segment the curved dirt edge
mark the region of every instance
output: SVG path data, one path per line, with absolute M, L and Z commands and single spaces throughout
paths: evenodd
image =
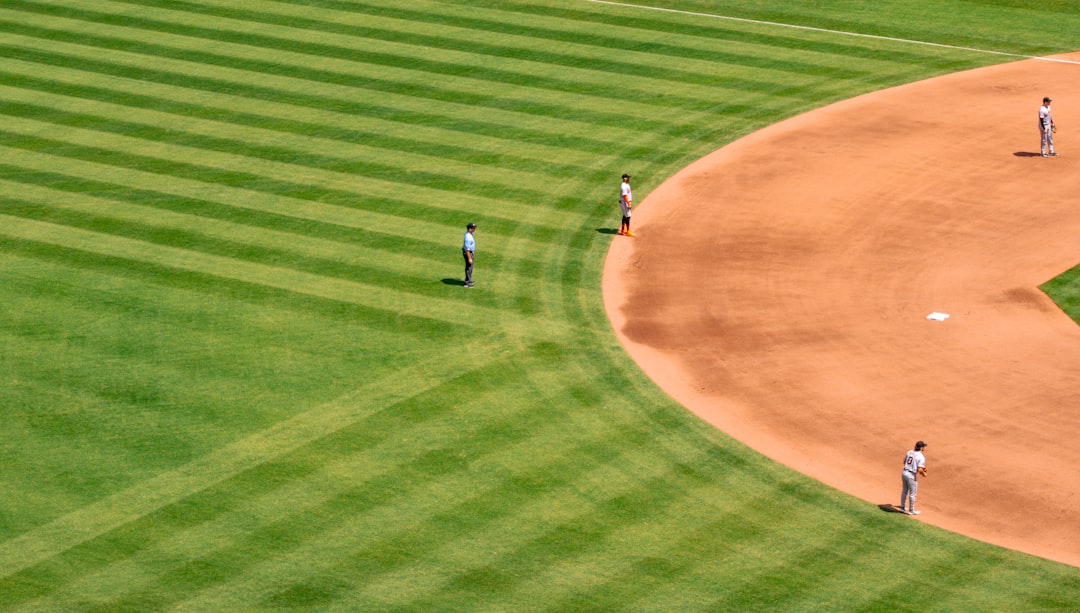
M 1028 60 L 940 77 L 855 98 L 770 126 L 700 159 L 654 190 L 634 211 L 635 238 L 615 237 L 604 263 L 603 292 L 606 311 L 622 344 L 649 377 L 698 416 L 765 455 L 836 488 L 878 505 L 899 503 L 900 459 L 917 439 L 926 439 L 929 476 L 921 482 L 919 520 L 975 538 L 1080 567 L 1080 394 L 1080 330 L 1036 286 L 1080 262 L 1080 206 L 1075 205 L 1080 149 L 1080 116 L 1080 65 Z M 1036 112 L 1043 94 L 1053 96 L 1059 158 L 1037 157 Z M 951 314 L 943 323 L 925 319 L 933 310 Z

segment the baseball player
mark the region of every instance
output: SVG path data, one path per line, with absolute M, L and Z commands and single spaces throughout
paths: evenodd
M 921 512 L 915 509 L 915 505 L 917 490 L 917 480 L 919 475 L 926 476 L 926 464 L 924 455 L 922 451 L 927 445 L 922 441 L 918 441 L 915 445 L 913 450 L 909 450 L 905 455 L 902 472 L 902 489 L 901 502 L 899 506 L 901 512 L 911 515 L 917 515 Z
M 631 175 L 623 173 L 619 201 L 622 214 L 622 219 L 620 228 L 618 234 L 631 237 L 635 236 L 630 230 L 630 222 L 632 211 L 632 193 L 630 185 Z
M 1039 118 L 1038 123 L 1040 135 L 1040 151 L 1042 157 L 1053 156 L 1057 155 L 1054 150 L 1053 135 L 1056 129 L 1051 112 L 1051 98 L 1044 96 L 1042 105 L 1039 109 Z
M 465 263 L 465 278 L 464 287 L 469 288 L 474 287 L 472 277 L 475 247 L 475 240 L 474 235 L 477 225 L 471 222 L 467 224 L 462 247 L 462 253 Z

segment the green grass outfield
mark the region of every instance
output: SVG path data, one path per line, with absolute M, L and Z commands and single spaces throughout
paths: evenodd
M 1015 57 L 689 14 L 708 13 L 1021 54 L 1080 50 L 1080 9 L 1066 1 L 655 1 L 654 5 L 688 12 L 650 11 L 583 0 L 3 0 L 0 11 L 0 607 L 7 611 L 215 611 L 300 609 L 374 611 L 1046 611 L 1080 607 L 1080 570 L 973 541 L 888 513 L 777 466 L 702 423 L 662 394 L 622 352 L 602 311 L 599 270 L 617 220 L 618 175 L 631 171 L 638 200 L 689 161 L 771 122 L 868 91 Z M 477 289 L 461 288 L 460 238 L 466 221 L 478 222 Z

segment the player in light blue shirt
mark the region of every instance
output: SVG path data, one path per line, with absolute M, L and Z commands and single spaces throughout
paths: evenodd
M 475 239 L 474 235 L 476 228 L 476 223 L 469 223 L 463 240 L 462 252 L 465 262 L 465 280 L 464 287 L 469 288 L 474 287 L 472 276 L 475 247 Z

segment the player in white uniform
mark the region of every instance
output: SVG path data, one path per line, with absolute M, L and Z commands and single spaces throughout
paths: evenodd
M 622 216 L 621 225 L 618 234 L 632 237 L 635 236 L 630 230 L 630 222 L 632 211 L 632 193 L 630 185 L 631 174 L 623 174 L 619 200 Z
M 1048 97 L 1044 97 L 1042 105 L 1039 110 L 1039 118 L 1038 123 L 1040 135 L 1040 150 L 1042 157 L 1053 156 L 1057 155 L 1054 149 L 1053 136 L 1055 127 L 1051 112 L 1051 104 L 1052 100 Z
M 926 476 L 926 464 L 924 455 L 922 451 L 926 446 L 926 442 L 918 441 L 915 445 L 913 450 L 908 451 L 904 459 L 902 474 L 902 491 L 900 507 L 901 512 L 911 515 L 917 515 L 921 512 L 915 509 L 915 505 L 917 490 L 917 479 L 919 475 Z

